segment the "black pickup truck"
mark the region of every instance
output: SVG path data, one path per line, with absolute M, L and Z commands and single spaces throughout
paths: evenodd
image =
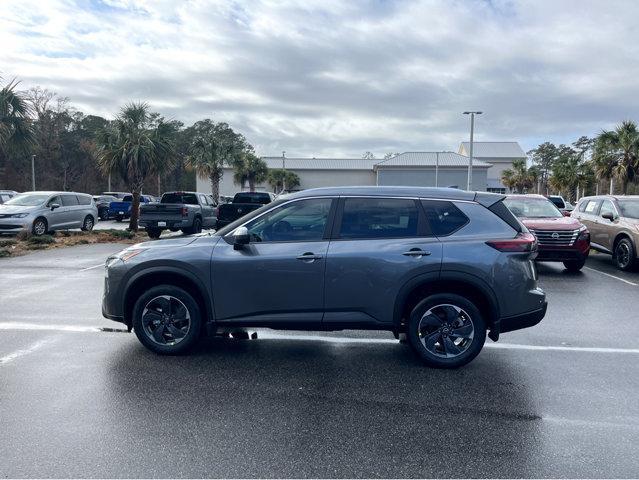
M 216 229 L 219 229 L 223 227 L 254 210 L 258 209 L 264 205 L 272 202 L 275 197 L 272 193 L 264 192 L 241 192 L 234 195 L 232 203 L 222 204 L 219 207 Z
M 184 234 L 192 234 L 201 232 L 202 228 L 214 228 L 216 221 L 217 207 L 211 195 L 195 192 L 168 192 L 163 194 L 160 202 L 141 205 L 139 224 L 144 227 L 150 238 L 159 238 L 163 229 L 174 231 L 182 230 Z

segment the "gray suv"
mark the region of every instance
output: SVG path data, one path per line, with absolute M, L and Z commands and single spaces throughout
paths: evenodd
M 15 196 L 0 206 L 0 232 L 16 232 L 25 230 L 39 236 L 57 230 L 80 228 L 86 231 L 92 230 L 98 216 L 98 211 L 91 195 L 72 192 L 52 192 L 36 191 L 34 192 L 26 192 Z
M 178 354 L 192 347 L 200 336 L 258 327 L 303 330 L 379 329 L 393 332 L 397 338 L 405 334 L 410 345 L 426 365 L 448 368 L 464 365 L 480 352 L 487 336 L 496 341 L 501 333 L 532 326 L 541 321 L 546 311 L 545 293 L 538 288 L 534 261 L 537 244 L 534 236 L 505 208 L 502 195 L 446 189 L 410 187 L 345 187 L 308 190 L 282 197 L 212 234 L 137 244 L 107 259 L 103 316 L 126 324 L 146 347 L 159 354 Z

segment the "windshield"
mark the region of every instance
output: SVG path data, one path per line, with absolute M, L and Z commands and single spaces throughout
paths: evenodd
M 198 205 L 197 198 L 195 194 L 185 193 L 165 193 L 161 199 L 161 203 L 168 204 L 179 204 Z
M 562 214 L 552 202 L 546 199 L 520 197 L 520 198 L 510 197 L 502 201 L 517 218 L 559 218 L 563 216 Z
M 627 199 L 621 199 L 623 200 L 618 200 L 618 204 L 620 209 L 621 216 L 628 218 L 639 219 L 639 199 L 635 199 L 631 200 Z
M 51 195 L 45 194 L 21 194 L 23 195 L 18 195 L 7 201 L 4 205 L 30 206 L 35 206 L 43 204 Z

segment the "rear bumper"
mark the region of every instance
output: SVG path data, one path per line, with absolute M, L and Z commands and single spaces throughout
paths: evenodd
M 173 228 L 183 228 L 190 227 L 194 221 L 187 219 L 181 220 L 169 220 L 147 219 L 140 219 L 139 224 L 141 227 L 152 228 L 170 229 Z M 166 224 L 163 226 L 158 226 L 158 222 L 163 222 Z
M 547 302 L 544 301 L 542 308 L 519 315 L 501 318 L 499 324 L 499 332 L 503 333 L 531 327 L 541 322 L 545 315 L 547 310 Z

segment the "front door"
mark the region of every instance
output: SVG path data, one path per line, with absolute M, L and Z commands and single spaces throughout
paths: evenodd
M 326 310 L 323 321 L 325 327 L 362 327 L 393 323 L 395 303 L 399 290 L 411 279 L 422 275 L 438 278 L 442 260 L 442 246 L 438 239 L 429 235 L 424 212 L 416 199 L 407 198 L 352 197 L 344 198 L 338 210 L 334 235 L 329 248 L 326 275 Z
M 251 236 L 251 243 L 238 249 L 234 248 L 232 235 L 228 235 L 217 243 L 212 256 L 212 286 L 216 321 L 220 324 L 260 326 L 272 326 L 281 325 L 291 327 L 298 323 L 306 327 L 320 326 L 324 304 L 324 277 L 328 244 L 329 219 L 333 202 L 332 198 L 308 198 L 284 203 L 245 224 Z
M 65 216 L 66 214 L 65 207 L 63 207 L 62 200 L 61 196 L 57 195 L 48 200 L 46 207 L 51 210 L 46 214 L 49 229 L 54 229 L 64 227 L 66 221 Z M 58 205 L 58 207 L 52 210 L 52 205 Z
M 593 236 L 592 241 L 611 251 L 613 248 L 613 244 L 615 225 L 618 221 L 618 215 L 616 210 L 611 201 L 607 199 L 604 199 L 601 204 L 597 221 L 599 222 L 598 228 Z M 603 217 L 604 214 L 613 214 L 614 221 Z

